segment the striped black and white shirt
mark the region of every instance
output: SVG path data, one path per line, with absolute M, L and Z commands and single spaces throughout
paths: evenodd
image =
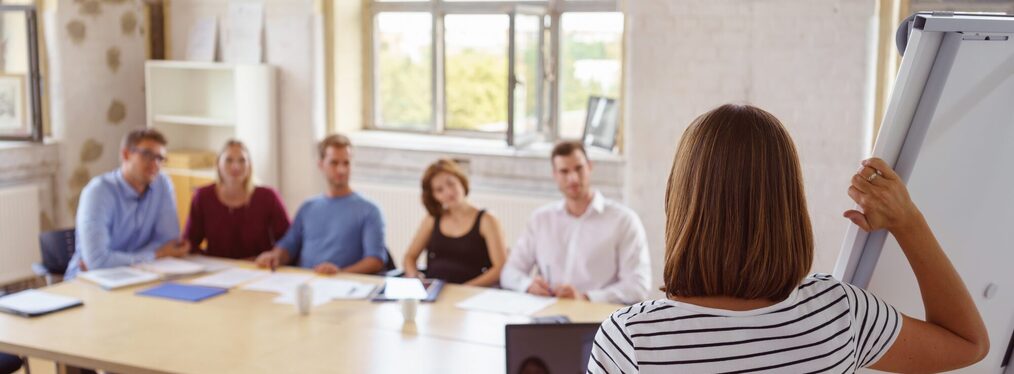
M 897 310 L 863 289 L 835 280 L 828 275 L 816 274 L 806 279 L 788 298 L 774 305 L 749 311 L 731 311 L 704 307 L 668 300 L 648 301 L 618 310 L 603 323 L 596 336 L 588 366 L 588 373 L 744 373 L 748 372 L 819 373 L 825 372 L 848 373 L 875 363 L 895 341 L 901 328 L 901 315 Z

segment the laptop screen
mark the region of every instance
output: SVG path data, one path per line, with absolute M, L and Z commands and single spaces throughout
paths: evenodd
M 523 324 L 506 326 L 506 354 L 507 374 L 564 374 L 585 373 L 595 337 L 600 324 L 596 323 L 575 323 L 571 324 Z

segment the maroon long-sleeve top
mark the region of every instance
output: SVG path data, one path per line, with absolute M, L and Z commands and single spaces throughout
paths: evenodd
M 197 189 L 193 196 L 185 234 L 195 251 L 206 238 L 207 246 L 206 255 L 231 258 L 250 258 L 271 249 L 276 241 L 282 238 L 288 229 L 290 222 L 283 204 L 276 191 L 265 187 L 256 187 L 248 203 L 244 206 L 233 208 L 228 207 L 219 200 L 215 188 L 215 184 L 211 184 Z

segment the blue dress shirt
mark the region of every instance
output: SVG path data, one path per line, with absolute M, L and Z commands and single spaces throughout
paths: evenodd
M 179 227 L 172 184 L 164 174 L 159 174 L 143 193 L 139 194 L 124 178 L 119 169 L 93 178 L 81 193 L 76 219 L 76 249 L 65 275 L 65 279 L 73 279 L 80 270 L 78 265 L 82 260 L 88 269 L 97 269 L 131 265 L 137 263 L 153 261 L 157 250 L 165 244 L 180 237 Z

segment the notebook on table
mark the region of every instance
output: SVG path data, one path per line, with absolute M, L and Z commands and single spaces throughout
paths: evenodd
M 173 283 L 163 283 L 163 284 L 137 292 L 137 295 L 156 297 L 191 302 L 197 302 L 226 293 L 228 289 L 222 288 L 183 284 Z
M 0 297 L 0 311 L 25 317 L 35 317 L 84 305 L 81 300 L 71 297 L 53 294 L 36 290 L 27 290 L 17 293 Z

